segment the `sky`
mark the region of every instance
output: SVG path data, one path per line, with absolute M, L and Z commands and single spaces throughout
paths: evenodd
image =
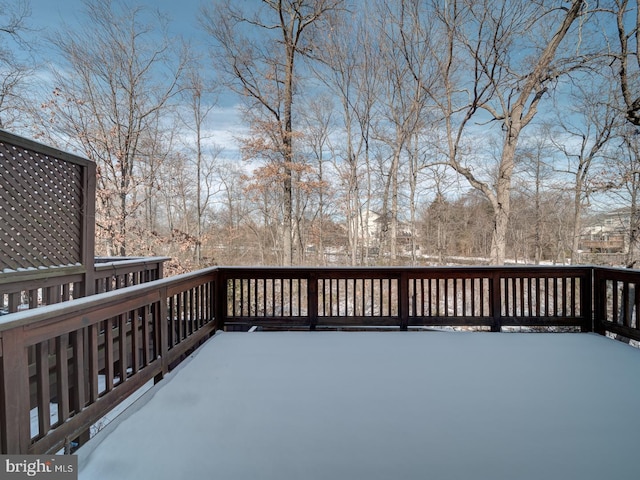
M 195 35 L 198 11 L 201 4 L 206 3 L 202 0 L 124 0 L 125 4 L 146 6 L 153 9 L 158 9 L 167 14 L 172 23 L 172 30 L 187 37 Z M 45 29 L 54 25 L 57 26 L 63 23 L 72 24 L 82 20 L 83 0 L 29 0 L 32 12 L 31 18 L 34 25 Z
M 158 10 L 167 16 L 169 23 L 169 32 L 173 35 L 179 35 L 197 47 L 202 48 L 207 39 L 198 22 L 199 9 L 208 0 L 121 0 L 127 5 L 147 7 L 152 10 Z M 27 0 L 31 7 L 31 15 L 28 22 L 38 37 L 42 38 L 66 25 L 72 28 L 81 25 L 85 22 L 84 13 L 85 8 L 83 0 Z M 222 146 L 227 156 L 237 157 L 238 151 L 236 137 L 244 132 L 244 127 L 240 120 L 235 97 L 228 95 L 220 95 L 217 107 L 209 115 L 208 129 L 213 140 L 216 144 Z M 55 60 L 51 54 L 47 52 L 47 45 L 45 41 L 41 47 L 37 48 L 36 54 L 51 65 Z

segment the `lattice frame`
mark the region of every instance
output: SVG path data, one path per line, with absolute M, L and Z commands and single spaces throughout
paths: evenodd
M 0 274 L 15 271 L 39 269 L 57 266 L 79 265 L 83 263 L 87 206 L 86 177 L 89 161 L 3 132 L 0 136 Z

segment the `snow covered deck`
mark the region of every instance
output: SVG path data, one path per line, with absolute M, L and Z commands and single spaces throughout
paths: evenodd
M 640 444 L 640 350 L 595 334 L 450 333 L 438 332 L 280 332 L 224 333 L 214 336 L 123 415 L 78 451 L 81 480 L 140 479 L 369 479 L 624 479 L 640 477 L 637 449 Z

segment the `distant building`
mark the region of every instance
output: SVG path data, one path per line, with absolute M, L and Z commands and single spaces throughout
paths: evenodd
M 580 250 L 591 253 L 626 253 L 628 249 L 628 234 L 630 223 L 630 210 L 627 208 L 624 208 L 598 214 L 594 216 L 587 222 L 587 226 L 583 227 L 580 243 Z
M 376 211 L 371 210 L 362 212 L 361 217 L 362 226 L 359 230 L 359 238 L 362 245 L 369 247 L 379 247 L 382 236 L 383 229 L 388 226 L 384 216 Z M 400 220 L 398 221 L 397 240 L 399 245 L 409 244 L 411 240 L 411 229 L 409 223 Z

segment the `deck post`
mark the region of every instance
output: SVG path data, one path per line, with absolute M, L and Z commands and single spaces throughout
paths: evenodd
M 81 242 L 81 261 L 86 270 L 85 273 L 83 296 L 89 296 L 96 293 L 95 288 L 95 215 L 96 175 L 96 166 L 94 162 L 89 162 L 84 166 L 82 184 L 83 196 Z
M 409 279 L 407 271 L 402 271 L 398 279 L 398 296 L 399 300 L 398 305 L 399 327 L 401 331 L 405 331 L 408 329 L 409 309 Z
M 214 308 L 215 312 L 215 330 L 225 330 L 225 318 L 227 306 L 227 280 L 225 275 L 224 275 L 218 270 L 215 274 L 215 280 L 214 278 L 216 296 L 215 297 L 215 304 Z
M 593 275 L 591 290 L 593 293 L 593 311 L 592 315 L 593 325 L 593 331 L 601 335 L 605 335 L 606 331 L 602 322 L 605 318 L 606 292 L 606 280 L 602 279 L 600 274 L 601 270 L 596 268 L 592 269 Z
M 491 330 L 493 332 L 501 332 L 501 301 L 502 297 L 500 273 L 496 270 L 492 270 L 490 277 L 490 293 L 489 297 L 490 301 L 490 313 L 493 319 Z
M 15 328 L 2 332 L 2 359 L 0 380 L 2 384 L 0 389 L 2 410 L 0 414 L 0 420 L 3 427 L 1 432 L 2 438 L 2 454 L 26 454 L 30 443 L 29 395 L 27 350 L 24 345 L 23 328 Z
M 318 319 L 318 279 L 317 274 L 314 272 L 309 275 L 307 283 L 307 297 L 308 311 L 309 327 L 311 331 L 316 330 Z
M 594 283 L 595 269 L 589 268 L 585 276 L 581 280 L 580 296 L 581 302 L 580 304 L 581 314 L 584 320 L 580 330 L 583 332 L 592 332 L 596 331 L 596 327 L 595 323 L 599 313 L 595 310 L 598 303 L 594 304 L 594 295 L 597 295 L 596 291 L 597 285 Z
M 168 297 L 167 287 L 160 289 L 160 300 L 152 310 L 154 317 L 154 330 L 157 332 L 156 337 L 157 346 L 156 350 L 156 354 L 160 356 L 161 366 L 161 372 L 154 377 L 154 384 L 156 384 L 163 379 L 169 370 L 168 357 L 168 324 L 169 320 L 168 315 L 168 309 L 167 305 Z
M 86 388 L 88 383 L 87 378 L 88 371 L 85 362 L 85 329 L 80 329 L 70 333 L 71 342 L 73 351 L 73 386 L 72 407 L 74 411 L 74 415 L 78 415 L 86 406 Z M 79 447 L 86 443 L 90 438 L 90 428 L 86 428 L 72 441 Z

